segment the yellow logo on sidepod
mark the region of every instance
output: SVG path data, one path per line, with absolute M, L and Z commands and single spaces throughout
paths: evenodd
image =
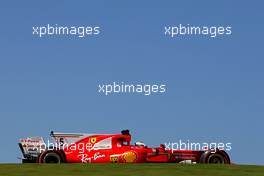
M 137 158 L 137 154 L 135 152 L 131 151 L 130 152 L 126 152 L 123 156 L 123 157 L 125 161 L 125 162 L 130 163 L 136 162 Z
M 96 137 L 94 137 L 90 139 L 90 141 L 92 144 L 96 143 Z

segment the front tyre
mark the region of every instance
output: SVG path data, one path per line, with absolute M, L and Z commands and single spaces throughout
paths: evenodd
M 225 151 L 221 151 L 219 150 L 215 152 L 209 151 L 205 151 L 207 152 L 203 153 L 200 159 L 200 162 L 198 163 L 213 164 L 231 164 L 230 159 L 228 155 Z
M 222 155 L 215 153 L 214 153 L 210 155 L 207 160 L 207 163 L 212 164 L 224 164 L 225 162 L 224 157 Z

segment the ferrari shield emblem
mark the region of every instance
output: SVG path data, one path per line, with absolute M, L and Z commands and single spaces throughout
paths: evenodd
M 96 138 L 94 137 L 90 139 L 90 141 L 92 144 L 96 143 Z

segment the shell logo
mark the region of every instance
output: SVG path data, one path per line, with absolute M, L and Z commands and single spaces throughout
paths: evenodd
M 131 151 L 124 153 L 123 156 L 124 162 L 129 163 L 131 163 L 136 162 L 137 158 L 137 154 L 135 152 Z
M 118 156 L 110 156 L 110 161 L 113 163 L 117 163 L 118 161 Z
M 92 144 L 96 143 L 96 138 L 94 137 L 90 139 L 90 141 Z

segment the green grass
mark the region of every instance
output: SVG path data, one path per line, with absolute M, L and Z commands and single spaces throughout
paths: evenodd
M 178 176 L 244 176 L 264 176 L 264 166 L 236 165 L 187 165 L 175 164 L 171 163 L 169 164 L 62 164 L 58 165 L 54 164 L 0 164 L 0 176 L 169 176 L 173 175 Z

